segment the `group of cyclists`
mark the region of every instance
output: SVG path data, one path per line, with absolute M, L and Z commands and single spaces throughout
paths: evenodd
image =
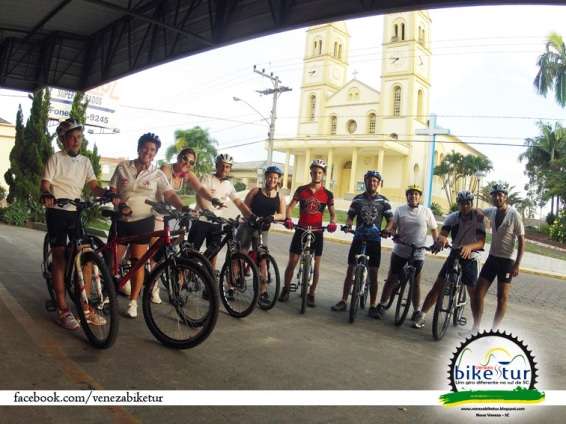
M 337 230 L 333 193 L 323 186 L 327 165 L 322 159 L 315 159 L 310 165 L 310 183 L 297 188 L 287 206 L 279 187 L 283 172 L 278 166 L 268 166 L 264 171 L 264 184 L 250 190 L 242 202 L 229 178 L 234 158 L 224 153 L 216 156 L 215 173 L 199 179 L 192 171 L 199 157 L 193 149 L 187 147 L 178 153 L 176 162 L 158 167 L 152 163 L 162 143 L 154 133 L 143 134 L 137 142 L 137 158 L 118 163 L 107 190 L 99 186 L 90 159 L 80 154 L 83 126 L 71 118 L 58 125 L 57 136 L 63 148 L 48 159 L 41 185 L 41 200 L 46 208 L 46 220 L 53 256 L 53 285 L 56 293 L 57 321 L 64 328 L 74 330 L 80 326 L 65 301 L 64 277 L 66 240 L 72 237 L 72 224 L 77 213 L 73 206 L 59 207 L 54 200 L 60 198 L 79 199 L 86 185 L 94 195 L 109 197 L 120 215 L 117 225 L 117 234 L 121 237 L 149 234 L 163 227 L 163 219 L 145 201 L 165 202 L 179 209 L 187 210 L 177 192 L 186 184 L 196 192 L 197 210 L 213 210 L 217 216 L 224 216 L 228 202 L 233 202 L 245 219 L 236 234 L 242 251 L 247 251 L 257 231 L 262 231 L 263 244 L 268 244 L 267 234 L 271 223 L 279 221 L 289 229 L 295 229 L 290 246 L 283 286 L 278 301 L 288 302 L 292 278 L 301 254 L 303 235 L 306 230 L 317 229 L 311 247 L 314 254 L 313 278 L 307 297 L 307 306 L 316 307 L 315 296 L 320 276 L 320 266 L 324 248 L 324 229 L 331 233 Z M 458 210 L 445 217 L 439 232 L 432 210 L 421 204 L 422 189 L 414 184 L 405 190 L 406 202 L 394 211 L 388 199 L 380 193 L 384 177 L 375 169 L 364 174 L 365 191 L 353 198 L 347 213 L 346 229 L 351 230 L 355 222 L 354 236 L 348 255 L 348 266 L 344 280 L 341 299 L 330 308 L 335 312 L 346 311 L 356 257 L 361 253 L 363 241 L 369 260 L 370 317 L 383 320 L 387 303 L 394 293 L 403 268 L 412 253 L 410 245 L 425 246 L 429 230 L 433 239 L 432 253 L 437 253 L 451 243 L 451 250 L 432 288 L 421 305 L 420 280 L 425 257 L 423 250 L 418 250 L 411 261 L 417 270 L 412 298 L 414 328 L 423 328 L 427 314 L 443 288 L 446 271 L 458 256 L 462 272 L 462 280 L 468 291 L 474 321 L 472 331 L 478 331 L 481 321 L 485 294 L 497 275 L 497 307 L 492 327 L 498 327 L 504 316 L 512 278 L 518 275 L 524 248 L 524 230 L 519 213 L 507 203 L 507 189 L 500 185 L 493 186 L 491 192 L 494 207 L 483 210 L 474 207 L 474 195 L 467 190 L 457 193 Z M 219 243 L 219 225 L 201 217 L 190 228 L 188 239 L 198 251 L 206 240 L 207 248 Z M 389 271 L 378 303 L 378 272 L 381 261 L 381 238 L 393 236 L 403 242 L 395 244 L 391 257 Z M 138 314 L 138 298 L 144 282 L 144 270 L 141 266 L 131 280 L 127 315 L 135 319 Z M 130 263 L 134 264 L 145 254 L 151 241 L 139 238 L 129 246 L 121 246 L 120 256 L 128 251 Z M 483 249 L 486 236 L 486 218 L 491 222 L 492 239 L 489 255 L 478 276 L 479 251 Z M 260 267 L 260 302 L 268 302 L 266 269 Z M 92 310 L 84 310 L 91 325 L 103 324 L 104 318 Z M 296 227 L 291 217 L 293 209 L 299 204 L 299 219 Z M 323 228 L 323 217 L 327 207 L 331 221 Z M 151 301 L 160 304 L 159 292 L 154 292 Z M 518 240 L 518 255 L 513 259 L 515 240 Z M 211 264 L 215 270 L 215 258 L 211 258 Z

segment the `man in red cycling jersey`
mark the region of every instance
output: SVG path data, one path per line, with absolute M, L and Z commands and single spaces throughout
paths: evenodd
M 296 190 L 291 201 L 286 210 L 285 226 L 290 229 L 294 227 L 291 217 L 291 213 L 296 204 L 300 203 L 300 216 L 298 226 L 304 228 L 308 227 L 321 230 L 316 232 L 312 248 L 315 254 L 315 263 L 313 273 L 313 281 L 307 297 L 307 304 L 310 308 L 315 306 L 315 292 L 319 278 L 320 261 L 323 249 L 323 238 L 322 225 L 324 208 L 328 207 L 330 217 L 330 223 L 327 227 L 328 232 L 333 232 L 337 229 L 333 193 L 326 189 L 322 183 L 326 170 L 326 161 L 315 159 L 310 166 L 311 183 L 300 187 Z M 302 250 L 301 241 L 304 231 L 297 227 L 291 243 L 288 263 L 285 272 L 285 283 L 278 301 L 285 302 L 289 299 L 289 289 L 295 268 L 298 262 Z

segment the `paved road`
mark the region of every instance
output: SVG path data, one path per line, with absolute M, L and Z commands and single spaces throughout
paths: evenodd
M 236 320 L 222 312 L 214 334 L 203 344 L 194 350 L 178 351 L 166 349 L 152 338 L 142 319 L 121 319 L 120 334 L 115 346 L 110 351 L 96 351 L 89 347 L 80 331 L 70 333 L 53 324 L 53 314 L 46 312 L 43 306 L 46 294 L 39 270 L 43 232 L 0 225 L 0 389 L 79 389 L 93 387 L 101 389 L 447 389 L 444 377 L 450 356 L 460 340 L 454 330 L 441 342 L 433 342 L 429 326 L 420 331 L 409 327 L 395 328 L 389 316 L 384 322 L 363 317 L 353 325 L 347 323 L 345 314 L 331 312 L 329 308 L 338 298 L 346 265 L 347 245 L 326 243 L 317 307 L 300 317 L 298 297 L 293 296 L 288 304 L 279 305 L 270 312 L 257 311 L 246 319 Z M 44 422 L 75 419 L 85 423 L 111 419 L 117 422 L 312 422 L 316 423 L 339 422 L 452 422 L 461 416 L 440 408 L 394 407 L 371 408 L 343 407 L 260 408 L 256 407 L 190 408 L 97 408 L 66 408 L 4 409 L 2 422 L 28 422 L 34 419 Z M 508 315 L 505 322 L 506 328 L 529 342 L 540 365 L 540 386 L 543 390 L 566 388 L 565 338 L 562 331 L 565 314 L 566 281 L 529 275 L 521 275 L 514 283 Z M 545 408 L 531 412 L 524 422 L 545 418 L 543 422 L 563 422 L 564 408 Z M 281 268 L 285 265 L 289 236 L 284 234 L 272 234 L 271 243 Z M 441 261 L 430 259 L 425 265 L 423 285 L 428 288 L 441 266 Z M 486 324 L 493 315 L 494 293 L 489 293 L 486 306 Z M 384 269 L 388 269 L 389 255 L 386 251 L 383 256 Z

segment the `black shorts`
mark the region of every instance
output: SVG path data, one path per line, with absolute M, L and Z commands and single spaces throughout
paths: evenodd
M 468 259 L 466 260 L 460 257 L 459 259 L 462 270 L 462 282 L 466 285 L 470 287 L 475 287 L 477 282 L 478 272 L 478 262 L 474 259 Z M 451 252 L 449 256 L 446 260 L 439 273 L 438 278 L 444 279 L 447 272 L 452 269 L 454 263 L 454 259 L 459 256 L 459 252 Z
M 404 258 L 394 253 L 391 254 L 390 269 L 390 274 L 399 276 L 403 273 L 403 268 L 407 262 L 408 262 L 409 258 Z M 418 275 L 421 271 L 425 260 L 414 260 L 413 265 L 416 269 L 416 275 Z
M 369 258 L 369 267 L 380 267 L 381 251 L 381 246 L 380 241 L 367 241 L 366 253 Z M 362 239 L 353 239 L 348 255 L 348 265 L 356 265 L 356 256 L 362 253 Z
M 47 230 L 51 246 L 54 247 L 63 247 L 67 245 L 67 239 L 75 238 L 76 230 L 77 211 L 70 211 L 52 208 L 46 208 L 46 218 Z
M 305 231 L 300 229 L 296 229 L 292 239 L 291 244 L 289 249 L 290 253 L 300 255 L 302 251 L 302 236 Z M 323 248 L 323 231 L 313 231 L 314 239 L 311 243 L 311 248 L 315 253 L 316 257 L 322 256 Z
M 214 246 L 220 246 L 222 236 L 221 229 L 221 225 L 202 221 L 195 221 L 189 230 L 188 241 L 193 244 L 194 249 L 199 250 L 206 239 L 206 245 L 207 249 L 211 249 Z
M 491 283 L 497 275 L 498 282 L 506 283 L 510 283 L 512 279 L 512 271 L 514 264 L 514 260 L 506 258 L 502 258 L 489 255 L 481 270 L 480 274 L 480 278 L 483 278 Z
M 153 216 L 139 220 L 127 222 L 125 221 L 117 221 L 117 233 L 118 237 L 122 237 L 139 236 L 144 234 L 148 234 L 153 232 L 155 227 L 155 218 Z M 150 237 L 144 237 L 131 244 L 138 244 L 140 245 L 149 244 L 150 240 Z

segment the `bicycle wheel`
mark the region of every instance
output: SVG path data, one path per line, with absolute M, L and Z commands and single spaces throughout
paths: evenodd
M 404 280 L 405 279 L 404 275 L 400 275 L 399 278 L 394 284 L 391 290 L 391 293 L 388 301 L 386 305 L 385 306 L 385 310 L 387 310 L 391 307 L 394 302 L 396 297 L 399 293 L 400 285 L 400 281 Z
M 306 308 L 308 291 L 309 287 L 309 283 L 311 271 L 310 266 L 311 268 L 311 258 L 310 254 L 305 254 L 303 258 L 301 265 L 302 267 L 301 282 L 301 300 L 300 313 L 304 315 Z
M 463 314 L 465 307 L 467 299 L 467 291 L 463 283 L 459 283 L 458 290 L 456 298 L 457 299 L 456 304 L 454 309 L 453 322 L 453 326 L 456 326 L 460 324 L 465 325 L 465 319 L 463 318 Z
M 201 253 L 195 250 L 183 249 L 182 256 L 196 263 L 203 268 L 205 272 L 209 274 L 214 281 L 215 278 L 215 274 L 211 264 L 207 257 Z
M 57 309 L 57 305 L 54 287 L 52 277 L 52 254 L 48 234 L 46 234 L 44 238 L 43 245 L 43 253 L 42 272 L 47 288 L 49 295 L 49 299 L 46 300 L 45 305 L 46 310 L 52 312 Z
M 266 261 L 267 269 L 267 291 L 269 302 L 265 304 L 259 303 L 259 307 L 263 310 L 268 310 L 272 309 L 275 305 L 277 301 L 279 295 L 280 289 L 280 276 L 278 266 L 274 258 L 269 254 L 260 257 L 257 263 L 261 264 L 263 260 Z M 261 275 L 261 270 L 259 269 L 260 273 Z M 260 266 L 257 268 L 261 268 Z
M 216 325 L 218 314 L 218 298 L 214 282 L 199 264 L 185 258 L 176 258 L 163 261 L 152 271 L 145 285 L 142 298 L 142 306 L 145 322 L 154 337 L 166 346 L 178 349 L 192 348 L 203 342 L 212 332 Z M 162 303 L 157 304 L 151 301 L 153 290 L 157 284 Z M 205 297 L 204 292 L 210 294 Z
M 258 301 L 259 293 L 259 273 L 256 265 L 248 255 L 238 252 L 228 256 L 222 268 L 219 278 L 219 295 L 224 306 L 230 315 L 237 318 L 242 318 L 250 314 L 254 309 Z M 251 269 L 251 277 L 246 277 L 245 270 L 246 265 Z
M 394 324 L 398 326 L 402 325 L 405 320 L 407 315 L 410 308 L 412 296 L 414 280 L 414 275 L 410 273 L 409 278 L 404 278 L 399 284 L 398 294 L 396 307 L 395 314 Z
M 432 327 L 434 340 L 440 340 L 445 334 L 449 325 L 450 319 L 453 312 L 454 296 L 453 284 L 450 277 L 448 278 L 437 299 L 434 311 Z
M 81 256 L 81 267 L 85 285 L 86 305 L 82 293 L 77 293 L 75 303 L 82 327 L 90 343 L 97 348 L 107 348 L 113 345 L 117 335 L 119 326 L 118 305 L 114 284 L 105 263 L 101 257 L 93 252 L 83 252 Z M 77 269 L 72 271 L 71 278 L 77 278 Z M 79 285 L 75 283 L 75 289 L 78 290 Z M 90 284 L 90 290 L 87 289 Z
M 367 300 L 369 296 L 369 285 L 366 280 L 366 284 L 364 285 L 364 289 L 360 297 L 360 308 L 364 310 L 367 303 Z
M 364 273 L 364 267 L 358 264 L 355 269 L 354 278 L 354 282 L 352 290 L 350 303 L 349 314 L 349 322 L 352 323 L 355 321 L 359 304 L 360 304 L 360 290 L 363 283 Z

